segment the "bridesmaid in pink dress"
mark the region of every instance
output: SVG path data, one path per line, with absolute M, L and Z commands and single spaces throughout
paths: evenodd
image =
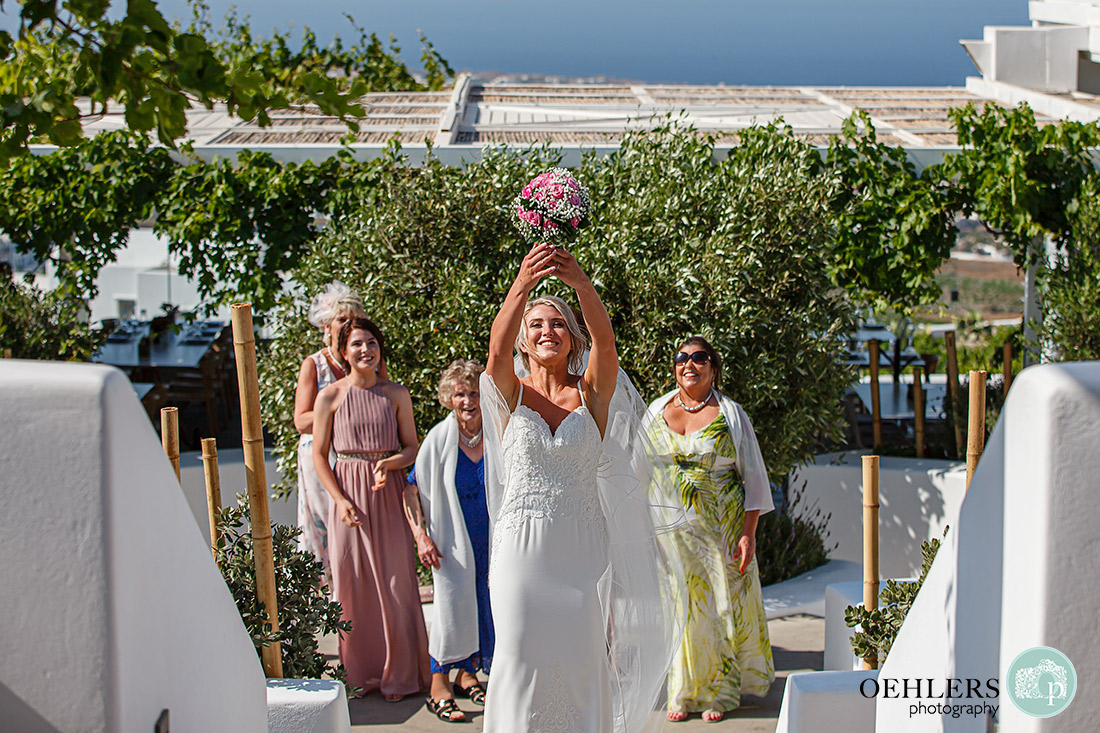
M 349 683 L 368 691 L 379 689 L 388 701 L 396 702 L 427 687 L 430 680 L 426 633 L 410 545 L 415 537 L 419 556 L 427 564 L 438 563 L 438 551 L 427 534 L 416 488 L 406 483 L 403 470 L 414 462 L 418 445 L 409 392 L 401 385 L 378 377 L 377 369 L 383 358 L 383 337 L 378 327 L 364 317 L 350 319 L 339 331 L 338 350 L 352 369 L 348 376 L 321 390 L 314 407 L 314 460 L 318 475 L 332 498 L 328 546 L 333 578 L 333 593 L 354 629 L 339 640 L 340 659 L 347 669 Z M 336 469 L 330 468 L 327 460 L 330 444 L 336 452 Z

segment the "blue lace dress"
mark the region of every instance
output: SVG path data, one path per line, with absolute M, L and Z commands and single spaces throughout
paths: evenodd
M 455 488 L 475 560 L 475 588 L 478 610 L 479 650 L 466 659 L 442 665 L 434 658 L 430 658 L 432 673 L 448 673 L 455 669 L 462 669 L 472 674 L 479 668 L 488 673 L 491 667 L 495 640 L 488 585 L 489 547 L 489 521 L 485 491 L 485 476 L 484 459 L 474 462 L 459 449 L 455 475 Z M 409 474 L 409 482 L 416 483 L 415 468 Z

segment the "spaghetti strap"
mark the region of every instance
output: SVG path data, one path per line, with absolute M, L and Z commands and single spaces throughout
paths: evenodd
M 581 406 L 587 408 L 587 406 L 584 395 L 584 390 L 583 385 L 584 381 L 582 377 L 578 382 L 577 386 L 580 397 L 581 402 Z

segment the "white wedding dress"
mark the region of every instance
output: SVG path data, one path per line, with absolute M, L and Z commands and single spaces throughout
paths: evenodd
M 554 434 L 540 414 L 523 404 L 522 384 L 517 405 L 502 434 L 504 489 L 494 528 L 489 580 L 496 635 L 496 649 L 487 698 L 485 733 L 610 733 L 614 727 L 606 617 L 597 588 L 608 566 L 608 530 L 597 486 L 597 471 L 602 455 L 601 434 L 582 397 L 582 405 L 565 417 Z

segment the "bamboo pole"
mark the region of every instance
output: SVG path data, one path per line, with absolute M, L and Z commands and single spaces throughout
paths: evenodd
M 163 450 L 172 464 L 178 483 L 180 480 L 180 459 L 178 425 L 178 409 L 174 407 L 166 407 L 161 409 L 161 433 Z
M 966 490 L 968 490 L 973 475 L 975 471 L 984 448 L 985 427 L 986 378 L 988 374 L 984 371 L 970 371 L 969 394 L 969 412 L 968 439 L 966 457 Z
M 914 367 L 914 379 L 913 383 L 914 395 L 914 409 L 915 417 L 914 421 L 915 437 L 915 454 L 917 458 L 922 458 L 924 454 L 925 420 L 925 406 L 924 393 L 922 381 L 922 369 L 919 367 Z
M 1006 398 L 1013 379 L 1013 352 L 1011 342 L 1006 341 L 1003 347 L 1003 358 L 1004 366 L 1003 370 L 1004 378 L 1004 395 Z
M 231 305 L 231 317 L 241 409 L 243 450 L 248 492 L 258 600 L 263 604 L 273 633 L 278 633 L 279 627 L 272 536 L 267 491 L 255 345 L 251 306 L 248 302 Z M 283 677 L 281 645 L 278 641 L 271 645 L 262 648 L 262 661 L 266 676 L 272 678 Z
M 864 574 L 863 599 L 864 606 L 868 611 L 876 609 L 878 605 L 879 583 L 879 535 L 878 531 L 879 507 L 879 455 L 867 455 L 862 457 L 863 477 L 863 561 Z M 878 669 L 877 655 L 872 651 L 863 661 L 863 669 Z
M 964 456 L 965 437 L 960 419 L 959 398 L 959 376 L 955 334 L 954 330 L 945 332 L 947 385 L 951 404 L 952 415 L 951 416 L 955 431 L 956 445 L 956 458 Z
M 220 528 L 217 520 L 221 505 L 220 477 L 219 473 L 216 440 L 212 438 L 206 438 L 201 441 L 208 509 L 212 555 L 217 559 L 217 548 L 220 535 Z
M 872 411 L 873 444 L 876 449 L 882 445 L 882 428 L 879 383 L 879 341 L 873 339 L 868 342 L 870 366 L 871 405 Z

